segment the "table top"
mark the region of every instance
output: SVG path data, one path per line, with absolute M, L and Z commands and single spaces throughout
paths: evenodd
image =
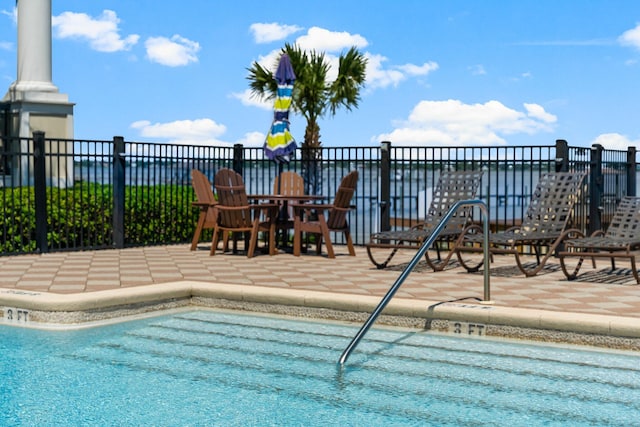
M 326 198 L 321 195 L 291 195 L 269 194 L 258 194 L 256 195 L 248 195 L 248 198 L 256 200 L 272 200 L 277 201 L 281 200 L 294 201 L 307 201 L 322 200 Z

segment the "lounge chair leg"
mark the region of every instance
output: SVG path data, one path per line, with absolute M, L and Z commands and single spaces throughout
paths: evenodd
M 567 258 L 572 257 L 570 252 L 561 252 L 559 255 L 560 266 L 568 280 L 575 280 L 579 272 L 584 261 L 584 257 L 579 257 L 578 261 L 571 272 L 567 262 Z
M 368 256 L 372 263 L 375 265 L 377 269 L 382 269 L 386 268 L 388 264 L 398 251 L 398 248 L 392 248 L 391 252 L 387 258 L 382 262 L 377 261 L 374 253 L 377 247 L 374 245 L 367 245 L 366 248 Z M 377 249 L 380 250 L 380 248 Z
M 630 260 L 632 272 L 633 275 L 636 280 L 636 283 L 640 285 L 640 277 L 637 270 L 635 256 L 631 255 Z

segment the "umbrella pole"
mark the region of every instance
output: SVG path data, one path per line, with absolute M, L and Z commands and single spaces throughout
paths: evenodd
M 280 194 L 281 192 L 281 183 L 283 168 L 283 164 L 282 162 L 278 162 L 277 183 L 277 194 Z

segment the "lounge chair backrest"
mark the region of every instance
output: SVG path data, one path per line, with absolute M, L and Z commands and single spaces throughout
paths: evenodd
M 443 172 L 440 176 L 432 195 L 432 200 L 429 206 L 425 220 L 425 224 L 432 227 L 439 223 L 453 205 L 459 201 L 475 199 L 483 175 L 483 171 L 456 171 L 454 172 Z M 467 206 L 458 210 L 452 217 L 447 225 L 446 229 L 458 228 L 462 228 L 468 220 L 470 216 L 471 207 Z
M 610 224 L 607 229 L 606 236 L 613 238 L 621 239 L 640 240 L 640 197 L 635 197 L 627 196 L 622 199 L 615 211 Z
M 345 227 L 347 222 L 347 215 L 351 208 L 351 201 L 356 190 L 359 172 L 355 170 L 345 176 L 342 180 L 333 202 L 333 208 L 329 212 L 329 216 L 327 222 L 328 229 L 340 229 Z
M 294 195 L 298 196 L 304 194 L 304 180 L 300 175 L 293 171 L 285 171 L 275 177 L 273 184 L 273 194 L 278 195 Z
M 214 181 L 219 203 L 224 206 L 243 207 L 247 209 L 227 210 L 220 210 L 219 215 L 219 220 L 222 225 L 226 227 L 250 227 L 252 222 L 251 211 L 249 207 L 248 199 L 244 182 L 242 176 L 234 171 L 229 169 L 221 169 L 216 173 Z
M 561 235 L 571 216 L 573 208 L 581 193 L 581 186 L 586 173 L 580 172 L 558 172 L 541 174 L 520 228 L 520 233 L 525 236 L 530 233 L 543 233 L 550 237 Z

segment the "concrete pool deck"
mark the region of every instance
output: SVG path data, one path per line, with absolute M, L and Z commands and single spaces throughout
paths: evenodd
M 341 318 L 362 322 L 382 299 L 414 252 L 399 253 L 390 268 L 378 270 L 371 264 L 363 247 L 356 247 L 357 256 L 349 257 L 344 247 L 338 246 L 335 260 L 309 253 L 297 258 L 285 252 L 274 256 L 259 254 L 250 260 L 243 254 L 218 254 L 212 257 L 204 243 L 194 252 L 186 244 L 180 245 L 0 257 L 0 306 L 3 324 L 38 327 L 79 325 L 171 308 L 190 306 L 209 306 L 300 314 L 311 317 Z M 491 304 L 480 304 L 484 294 L 483 272 L 469 274 L 455 262 L 443 272 L 433 272 L 423 260 L 408 277 L 383 314 L 416 320 L 420 324 L 439 331 L 519 337 L 640 350 L 640 289 L 626 264 L 611 272 L 606 261 L 600 261 L 596 270 L 587 264 L 576 281 L 567 281 L 556 259 L 551 258 L 544 271 L 535 277 L 527 278 L 516 269 L 513 257 L 496 255 L 490 275 Z

